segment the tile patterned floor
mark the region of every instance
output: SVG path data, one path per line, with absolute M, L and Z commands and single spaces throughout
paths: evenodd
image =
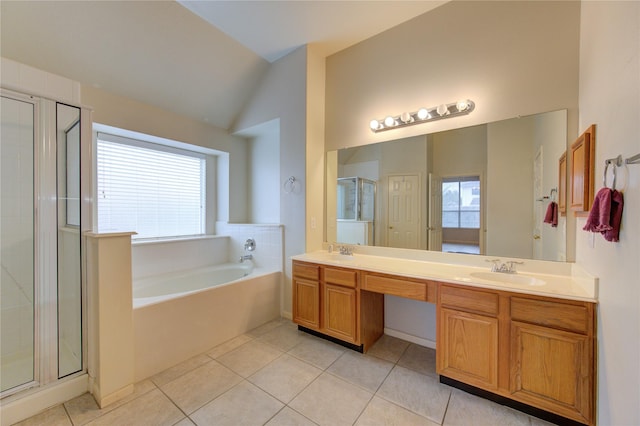
M 137 384 L 132 395 L 100 410 L 90 394 L 83 395 L 19 423 L 20 426 L 39 425 L 150 425 L 228 425 L 232 426 L 253 425 L 359 425 L 426 425 L 506 425 L 545 426 L 549 423 L 439 383 L 435 370 L 435 351 L 385 335 L 364 355 L 301 332 L 289 320 L 277 320 L 264 325 Z

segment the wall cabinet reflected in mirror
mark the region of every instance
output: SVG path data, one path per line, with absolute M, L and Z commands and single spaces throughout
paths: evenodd
M 561 110 L 465 128 L 327 152 L 327 209 L 326 242 L 350 243 L 340 239 L 337 230 L 339 221 L 337 207 L 340 202 L 337 179 L 358 176 L 376 182 L 374 238 L 370 245 L 448 251 L 558 261 L 566 261 L 566 216 L 560 219 L 557 228 L 543 223 L 552 188 L 556 190 L 562 172 L 558 166 L 558 159 L 567 150 L 567 110 Z M 473 177 L 475 184 L 467 192 L 452 194 L 451 181 L 465 182 Z M 397 182 L 410 182 L 410 190 L 393 192 Z M 407 238 L 395 238 L 399 225 Z M 451 208 L 454 198 L 459 207 L 455 212 Z M 459 219 L 452 222 L 453 215 Z M 567 204 L 561 199 L 558 204 Z
M 559 171 L 558 194 L 558 209 L 560 214 L 564 216 L 566 214 L 567 182 L 567 155 L 566 150 L 561 156 L 559 160 Z

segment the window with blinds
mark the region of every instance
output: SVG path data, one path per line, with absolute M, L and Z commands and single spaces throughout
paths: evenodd
M 98 133 L 97 144 L 97 194 L 98 226 L 99 232 L 136 231 L 135 239 L 174 237 L 201 235 L 205 233 L 205 208 L 206 156 L 202 154 L 156 144 L 102 133 Z
M 480 225 L 480 181 L 479 176 L 467 176 L 463 177 L 450 177 L 442 179 L 442 228 L 460 228 L 479 229 Z

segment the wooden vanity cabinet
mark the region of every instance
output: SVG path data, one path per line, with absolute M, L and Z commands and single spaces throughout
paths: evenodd
M 438 373 L 459 381 L 488 390 L 496 390 L 498 385 L 499 340 L 498 309 L 499 297 L 496 292 L 478 290 L 446 285 L 441 285 L 439 293 L 439 302 L 437 306 L 437 343 L 436 360 Z
M 351 270 L 345 270 L 327 267 L 323 267 L 324 283 L 323 301 L 324 303 L 324 312 L 323 331 L 329 335 L 349 343 L 357 344 L 359 342 L 358 335 L 358 317 L 357 313 L 358 305 L 357 300 L 358 296 L 357 287 L 358 272 Z
M 292 287 L 293 297 L 293 302 L 292 313 L 294 322 L 310 329 L 318 331 L 320 328 L 320 267 L 317 265 L 293 261 L 293 283 Z
M 384 294 L 436 303 L 437 314 L 436 339 L 436 370 L 444 383 L 475 388 L 486 398 L 488 392 L 498 397 L 506 398 L 525 411 L 526 405 L 558 416 L 592 426 L 595 422 L 596 332 L 596 303 L 533 295 L 370 272 L 293 260 L 293 321 L 305 328 L 344 342 L 355 349 L 366 351 L 384 332 Z
M 511 328 L 510 393 L 520 401 L 586 424 L 594 424 L 595 385 L 595 305 L 590 303 L 563 301 L 530 297 L 512 296 L 510 306 Z
M 293 260 L 293 321 L 303 327 L 349 344 L 361 351 L 366 351 L 384 333 L 384 295 L 360 290 L 360 278 L 361 272 L 353 269 L 314 264 Z
M 590 426 L 595 420 L 595 304 L 591 303 L 498 291 L 478 289 L 440 283 L 437 311 L 437 348 L 436 355 L 437 371 L 440 375 Z

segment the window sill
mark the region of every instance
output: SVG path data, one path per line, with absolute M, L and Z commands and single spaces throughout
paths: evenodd
M 205 240 L 209 239 L 226 238 L 230 237 L 223 235 L 201 235 L 199 236 L 171 237 L 162 238 L 142 239 L 132 241 L 132 245 L 136 246 L 139 245 L 148 245 L 170 243 L 188 241 Z

